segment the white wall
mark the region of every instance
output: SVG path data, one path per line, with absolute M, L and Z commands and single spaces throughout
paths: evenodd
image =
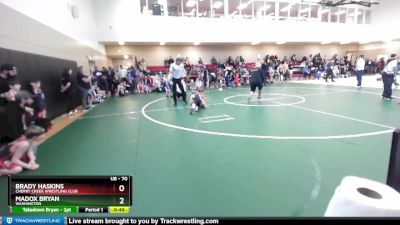
M 378 55 L 385 55 L 389 56 L 389 55 L 394 53 L 400 56 L 400 42 L 398 41 L 392 41 L 394 42 L 384 43 L 376 43 L 364 44 L 359 46 L 359 54 L 363 54 L 368 58 L 376 59 Z
M 140 17 L 140 0 L 93 0 L 94 12 L 96 23 L 96 28 L 98 40 L 104 40 L 108 38 L 104 37 L 110 33 L 115 34 L 115 39 L 109 40 L 110 41 L 117 42 L 123 39 L 124 35 L 125 32 L 134 32 L 138 34 L 142 33 L 137 29 L 142 25 L 148 26 L 147 21 L 138 19 L 137 17 L 141 18 Z M 126 38 L 125 41 L 129 41 Z
M 94 2 L 90 0 L 0 0 L 1 3 L 17 11 L 22 13 L 35 20 L 63 34 L 95 49 L 100 52 L 105 53 L 104 46 L 97 42 L 96 23 L 94 13 Z M 69 8 L 72 5 L 76 5 L 79 9 L 79 19 L 74 19 Z
M 85 71 L 89 71 L 88 64 L 88 55 L 93 55 L 94 59 L 98 65 L 109 65 L 111 60 L 107 58 L 107 56 L 89 47 L 82 45 L 82 43 L 64 35 L 16 11 L 0 3 L 0 13 L 1 17 L 0 24 L 0 47 L 20 51 L 48 56 L 77 61 L 78 65 L 84 66 Z
M 97 30 L 102 34 L 98 36 L 100 42 L 111 42 L 121 39 L 133 42 L 157 42 L 161 41 L 170 42 L 193 42 L 197 41 L 202 42 L 245 42 L 249 43 L 253 41 L 268 42 L 284 41 L 291 42 L 314 42 L 331 41 L 335 42 L 346 41 L 361 41 L 366 37 L 373 38 L 381 33 L 370 33 L 371 29 L 370 25 L 349 25 L 324 23 L 280 22 L 256 21 L 237 19 L 238 20 L 228 19 L 190 18 L 185 19 L 174 17 L 145 17 L 132 19 L 116 24 L 112 25 L 113 29 L 99 25 Z
M 122 54 L 130 55 L 133 60 L 136 55 L 138 59 L 145 58 L 147 62 L 147 65 L 163 65 L 164 61 L 164 58 L 171 56 L 175 57 L 178 54 L 189 57 L 191 63 L 196 63 L 199 57 L 200 57 L 208 63 L 214 55 L 217 59 L 226 60 L 228 56 L 236 57 L 236 56 L 241 55 L 249 62 L 255 62 L 258 54 L 259 54 L 263 57 L 268 54 L 276 54 L 280 57 L 286 56 L 290 57 L 292 54 L 296 54 L 298 58 L 302 58 L 305 55 L 320 53 L 324 56 L 331 57 L 335 54 L 341 56 L 345 55 L 346 51 L 357 51 L 357 45 L 334 45 L 300 44 L 288 44 L 284 45 L 258 45 L 254 46 L 248 45 L 210 45 L 206 46 L 202 45 L 198 46 L 136 46 L 129 45 L 121 46 L 106 46 L 107 54 L 114 59 L 113 61 L 115 66 L 122 63 Z
M 400 39 L 400 31 L 399 27 L 400 19 L 400 0 L 379 0 L 380 5 L 373 6 L 372 21 L 373 24 L 376 28 L 370 32 L 375 33 L 381 33 L 387 36 L 385 40 L 389 38 L 394 39 Z
M 168 42 L 192 42 L 196 41 L 205 42 L 243 42 L 262 41 L 266 42 L 285 41 L 308 42 L 335 41 L 359 41 L 365 38 L 372 38 L 381 34 L 377 32 L 371 33 L 371 25 L 357 25 L 333 23 L 324 23 L 302 22 L 256 20 L 234 19 L 191 18 L 156 16 L 148 16 L 140 14 L 140 1 L 120 0 L 96 0 L 95 6 L 98 36 L 100 42 L 115 42 L 122 39 L 128 42 L 158 42 L 161 40 Z

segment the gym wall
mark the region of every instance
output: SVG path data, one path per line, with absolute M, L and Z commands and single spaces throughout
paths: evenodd
M 61 80 L 61 76 L 63 68 L 71 68 L 73 71 L 72 80 L 73 84 L 74 102 L 76 106 L 79 105 L 80 101 L 79 92 L 76 91 L 75 84 L 77 68 L 77 63 L 74 61 L 39 55 L 6 49 L 0 47 L 0 64 L 10 63 L 17 67 L 17 73 L 18 71 L 17 79 L 21 84 L 23 89 L 27 90 L 29 86 L 29 82 L 33 79 L 37 79 L 41 80 L 42 88 L 46 98 L 46 102 L 48 113 L 48 117 L 52 119 L 64 113 L 66 109 L 66 103 L 62 100 L 60 92 Z

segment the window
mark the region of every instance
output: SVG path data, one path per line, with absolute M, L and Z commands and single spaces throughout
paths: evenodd
M 290 17 L 295 18 L 297 19 L 299 12 L 300 4 L 296 4 L 298 3 L 295 4 L 294 3 L 290 9 Z
M 311 7 L 310 18 L 316 20 L 318 19 L 319 10 L 320 6 L 318 5 L 311 5 Z
M 197 14 L 197 0 L 182 0 L 183 6 L 183 10 L 184 16 L 191 17 L 195 17 Z
M 266 2 L 265 7 L 266 7 L 265 9 L 265 13 L 266 19 L 273 20 L 277 17 L 275 17 L 275 12 L 276 2 Z
M 230 2 L 229 0 L 228 10 L 228 14 L 230 18 L 235 18 L 239 17 L 240 13 L 240 7 L 242 7 L 241 4 L 240 0 L 231 0 Z
M 338 21 L 339 9 L 339 8 L 334 7 L 336 8 L 331 8 L 330 21 L 330 22 L 335 23 Z
M 154 15 L 158 16 L 163 15 L 163 10 L 161 4 L 158 3 L 158 0 L 147 0 L 148 4 L 148 7 L 152 15 Z
M 212 14 L 214 18 L 223 17 L 224 17 L 224 5 L 223 0 L 212 0 L 212 12 L 213 12 Z
M 339 10 L 338 15 L 339 19 L 339 23 L 346 23 L 347 19 L 347 8 L 345 8 L 341 7 Z
M 181 0 L 169 0 L 167 1 L 168 11 L 168 15 L 171 16 L 182 16 L 182 7 Z
M 248 19 L 252 19 L 253 17 L 253 13 L 252 15 L 253 9 L 253 4 L 254 0 L 241 0 L 241 12 L 242 18 Z
M 299 19 L 302 20 L 306 20 L 309 16 L 311 9 L 310 7 L 312 7 L 308 4 L 301 4 L 299 12 Z
M 142 10 L 147 9 L 147 7 L 146 0 L 140 0 L 140 4 L 141 12 L 144 13 L 144 11 Z
M 159 4 L 157 0 L 140 0 L 140 5 L 142 14 L 151 15 L 163 15 L 163 7 Z
M 330 8 L 328 7 L 322 7 L 321 11 L 319 13 L 321 17 L 321 22 L 329 22 L 329 16 Z
M 355 9 L 353 8 L 349 8 L 348 11 L 348 16 L 347 23 L 352 23 L 352 24 L 356 23 L 356 18 Z
M 371 10 L 365 10 L 365 24 L 371 24 Z
M 358 9 L 357 16 L 357 24 L 364 24 L 364 10 L 362 9 Z
M 257 0 L 255 1 L 254 2 L 254 17 L 257 19 L 263 19 L 265 16 L 266 8 L 265 1 L 263 0 Z
M 149 15 L 164 15 L 182 17 L 224 18 L 226 16 L 232 18 L 259 19 L 274 20 L 291 20 L 321 22 L 359 24 L 371 24 L 372 12 L 370 9 L 358 8 L 355 6 L 347 5 L 344 7 L 332 7 L 322 6 L 313 2 L 288 0 L 286 2 L 273 0 L 184 0 L 139 0 L 142 14 Z M 226 6 L 224 2 L 228 2 Z
M 211 0 L 203 0 L 198 2 L 198 16 L 201 17 L 210 17 L 211 15 Z
M 279 2 L 279 20 L 287 20 L 288 16 L 288 13 L 290 9 L 290 7 L 289 3 L 283 2 Z

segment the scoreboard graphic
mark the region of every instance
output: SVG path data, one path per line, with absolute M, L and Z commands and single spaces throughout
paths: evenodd
M 128 213 L 132 204 L 132 176 L 77 176 L 55 177 L 48 176 L 44 177 L 34 176 L 27 177 L 9 176 L 8 204 L 12 213 L 19 213 L 24 214 L 28 213 L 37 214 L 57 214 L 80 213 Z

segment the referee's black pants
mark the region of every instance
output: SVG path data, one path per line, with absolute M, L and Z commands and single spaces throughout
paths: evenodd
M 183 101 L 186 102 L 186 93 L 183 86 L 181 80 L 182 82 L 182 78 L 177 79 L 173 78 L 172 79 L 173 85 L 172 90 L 173 94 L 173 98 L 175 105 L 177 102 L 177 89 L 176 85 L 178 85 L 180 90 L 181 90 L 182 94 Z
M 392 86 L 394 79 L 394 75 L 383 73 L 382 76 L 382 80 L 384 84 L 384 90 L 382 96 L 382 97 L 387 98 L 392 98 Z

